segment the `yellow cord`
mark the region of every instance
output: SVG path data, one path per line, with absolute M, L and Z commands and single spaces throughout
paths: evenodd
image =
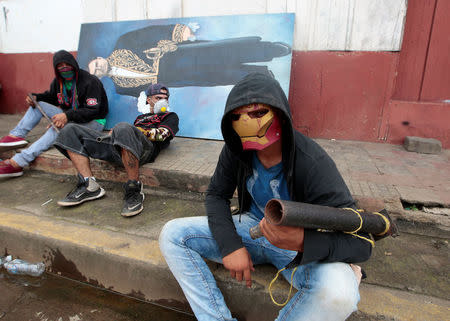
M 356 234 L 362 227 L 363 223 L 363 220 L 360 214 L 361 213 L 357 211 L 352 208 L 343 208 L 346 210 L 350 210 L 354 212 L 358 216 L 360 220 L 360 224 L 358 228 L 354 231 L 350 232 L 343 232 L 349 234 L 364 240 L 368 242 L 374 247 L 375 245 L 374 241 L 371 239 L 369 239 L 360 235 Z
M 360 224 L 358 228 L 354 231 L 350 232 L 345 232 L 351 234 L 357 233 L 360 229 L 361 229 L 363 224 L 363 220 L 359 212 L 355 210 L 352 208 L 343 208 L 343 209 L 352 211 L 358 216 L 360 220 Z
M 279 303 L 274 300 L 272 293 L 271 288 L 273 284 L 277 279 L 280 273 L 286 269 L 287 268 L 280 269 L 276 274 L 276 275 L 269 285 L 269 293 L 273 303 L 280 307 L 284 306 L 288 303 L 292 290 L 293 284 L 293 280 L 294 274 L 298 267 L 295 267 L 292 272 L 291 277 L 290 288 L 287 299 L 286 300 L 284 303 Z
M 272 290 L 271 290 L 273 283 L 277 280 L 280 273 L 287 268 L 280 269 L 272 280 L 269 285 L 269 292 L 272 302 L 276 305 L 281 307 L 285 306 L 288 302 L 292 291 L 294 274 L 298 267 L 295 267 L 292 272 L 291 277 L 290 287 L 287 299 L 282 303 L 276 302 L 272 294 Z M 364 240 L 370 243 L 374 248 L 374 240 L 356 234 L 362 227 L 363 223 L 363 219 L 360 213 L 364 210 L 355 210 L 352 208 L 343 208 L 343 209 L 352 211 L 359 217 L 360 221 L 359 227 L 355 230 L 350 232 L 343 232 L 349 234 Z M 389 220 L 385 216 L 378 212 L 374 212 L 372 213 L 382 217 L 385 222 L 386 227 L 384 231 L 378 235 L 383 235 L 389 231 L 390 225 Z
M 386 229 L 385 227 L 385 229 L 382 233 L 376 234 L 377 236 L 386 234 L 389 231 L 390 227 L 390 223 L 389 221 L 385 216 L 378 212 L 374 212 L 372 213 L 380 216 L 381 216 L 385 222 Z

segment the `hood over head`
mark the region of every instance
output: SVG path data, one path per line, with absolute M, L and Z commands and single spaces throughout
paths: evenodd
M 246 76 L 233 87 L 227 99 L 224 114 L 221 123 L 222 134 L 226 144 L 234 153 L 239 154 L 243 151 L 240 137 L 234 130 L 231 123 L 230 112 L 242 106 L 255 103 L 260 103 L 269 105 L 277 111 L 280 118 L 282 129 L 282 137 L 283 141 L 292 141 L 293 137 L 292 120 L 291 114 L 287 98 L 278 81 L 268 74 L 257 73 L 253 73 Z
M 61 50 L 57 52 L 56 52 L 53 57 L 53 65 L 56 78 L 60 78 L 59 72 L 57 71 L 56 66 L 60 63 L 64 62 L 74 67 L 76 73 L 80 72 L 79 71 L 79 66 L 76 60 L 72 54 L 65 50 Z

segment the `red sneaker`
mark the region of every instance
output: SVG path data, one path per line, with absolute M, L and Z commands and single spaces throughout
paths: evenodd
M 0 139 L 0 147 L 23 147 L 27 145 L 28 143 L 25 139 L 18 137 L 13 137 L 9 135 L 7 135 Z
M 17 168 L 11 165 L 12 164 L 8 161 L 10 160 L 4 160 L 0 165 L 0 178 L 7 177 L 15 177 L 23 175 L 23 170 L 21 167 Z

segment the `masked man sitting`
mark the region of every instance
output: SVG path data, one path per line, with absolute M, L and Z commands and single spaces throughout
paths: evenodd
M 129 179 L 124 185 L 125 194 L 123 207 L 121 215 L 125 217 L 133 216 L 142 212 L 144 199 L 143 184 L 139 180 L 139 166 L 149 162 L 153 162 L 162 149 L 166 148 L 178 131 L 179 118 L 176 113 L 169 111 L 168 101 L 169 97 L 169 91 L 167 87 L 161 84 L 152 84 L 146 91 L 147 101 L 150 106 L 150 113 L 139 115 L 133 125 L 123 122 L 119 123 L 105 136 L 101 132 L 82 127 L 75 124 L 71 124 L 63 129 L 55 143 L 55 147 L 71 160 L 78 173 L 78 184 L 63 200 L 58 201 L 59 206 L 72 206 L 80 204 L 86 201 L 98 199 L 104 195 L 105 191 L 97 182 L 91 171 L 89 157 L 123 165 Z
M 43 112 L 51 119 L 53 126 L 48 128 L 41 137 L 28 147 L 15 154 L 12 158 L 0 162 L 0 177 L 15 177 L 23 175 L 23 168 L 27 166 L 43 152 L 52 146 L 58 134 L 57 129 L 62 129 L 68 124 L 76 123 L 85 127 L 102 131 L 106 120 L 104 119 L 108 112 L 108 99 L 101 81 L 96 77 L 81 69 L 73 55 L 63 49 L 53 55 L 53 65 L 55 77 L 50 85 L 50 89 L 42 93 L 33 94 Z M 8 135 L 0 139 L 0 149 L 4 150 L 24 147 L 29 144 L 25 139 L 27 135 L 40 121 L 43 116 L 30 97 L 26 97 L 26 103 L 30 106 L 20 122 L 12 129 Z
M 287 98 L 278 82 L 272 77 L 262 74 L 250 74 L 233 87 L 228 97 L 221 126 L 225 143 L 207 191 L 205 204 L 207 216 L 179 218 L 169 221 L 162 229 L 159 240 L 160 248 L 170 269 L 181 287 L 195 315 L 198 320 L 236 320 L 232 315 L 205 259 L 223 264 L 232 278 L 242 281 L 250 288 L 252 283 L 252 274 L 258 264 L 273 264 L 298 291 L 280 311 L 277 320 L 316 320 L 339 321 L 345 320 L 356 309 L 359 298 L 358 286 L 361 275 L 360 268 L 351 264 L 367 260 L 372 252 L 371 243 L 354 235 L 344 233 L 270 224 L 264 217 L 264 207 L 271 198 L 335 207 L 354 207 L 355 203 L 333 160 L 316 142 L 293 129 L 291 113 Z M 239 214 L 233 216 L 230 210 L 230 201 L 237 187 Z M 250 238 L 249 229 L 259 224 L 264 237 L 257 239 Z

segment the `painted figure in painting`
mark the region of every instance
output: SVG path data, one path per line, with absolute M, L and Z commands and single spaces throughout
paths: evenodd
M 235 38 L 212 41 L 197 40 L 194 33 L 198 28 L 198 24 L 191 23 L 187 25 L 182 24 L 151 26 L 125 33 L 117 40 L 114 51 L 106 58 L 98 57 L 90 61 L 88 66 L 90 73 L 102 77 L 107 76 L 113 80 L 117 93 L 121 95 L 137 96 L 150 84 L 162 82 L 171 87 L 199 86 L 203 87 L 233 85 L 249 73 L 255 72 L 271 74 L 267 66 L 254 64 L 258 62 L 268 62 L 274 58 L 290 54 L 291 50 L 289 45 L 279 42 L 267 42 L 256 36 Z

